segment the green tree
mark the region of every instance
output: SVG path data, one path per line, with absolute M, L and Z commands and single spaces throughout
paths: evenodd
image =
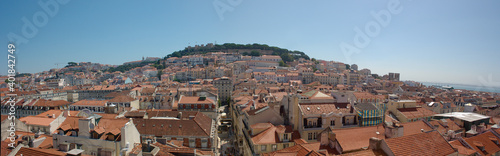
M 67 63 L 69 64 L 64 67 L 69 67 L 79 65 L 75 62 L 69 62 Z
M 257 51 L 253 50 L 250 52 L 251 57 L 252 56 L 261 56 L 261 53 Z
M 284 53 L 279 56 L 281 57 L 283 61 L 288 62 L 292 62 L 294 59 L 291 55 L 287 53 Z
M 177 78 L 174 78 L 173 82 L 174 81 L 180 82 L 181 81 Z
M 349 70 L 350 70 L 350 65 L 348 64 L 344 64 L 346 65 L 346 69 Z
M 281 60 L 279 63 L 279 66 L 286 67 L 288 67 L 287 63 L 286 65 L 285 62 Z
M 163 73 L 163 71 L 162 70 L 158 70 L 157 76 L 159 80 L 161 80 L 161 76 Z

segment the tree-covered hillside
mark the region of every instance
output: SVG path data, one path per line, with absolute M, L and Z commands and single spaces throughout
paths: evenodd
M 173 53 L 166 56 L 166 58 L 173 57 L 180 57 L 189 55 L 200 54 L 204 54 L 208 52 L 212 52 L 232 50 L 237 49 L 235 50 L 242 49 L 256 49 L 268 51 L 272 51 L 271 55 L 279 55 L 286 62 L 290 62 L 299 58 L 309 59 L 309 55 L 308 57 L 304 52 L 298 51 L 293 51 L 286 49 L 278 48 L 280 47 L 269 46 L 265 44 L 256 44 L 258 43 L 250 44 L 241 44 L 229 43 L 225 43 L 221 45 L 217 44 L 211 47 L 206 46 L 194 48 L 194 47 L 190 48 L 186 48 L 183 50 L 178 51 L 174 52 Z M 247 54 L 250 55 L 248 52 Z

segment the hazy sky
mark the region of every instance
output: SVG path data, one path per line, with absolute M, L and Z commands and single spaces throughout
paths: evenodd
M 45 7 L 36 1 L 2 0 L 0 4 L 0 41 L 5 51 L 0 63 L 6 65 L 7 43 L 14 42 L 17 46 L 17 71 L 34 73 L 55 68 L 57 63 L 61 63 L 60 67 L 71 61 L 80 62 L 94 62 L 106 64 L 120 64 L 124 62 L 138 60 L 145 56 L 163 57 L 170 53 L 190 45 L 212 43 L 261 43 L 304 52 L 313 58 L 339 61 L 351 64 L 358 64 L 359 68 L 370 68 L 373 73 L 384 74 L 391 72 L 399 72 L 403 80 L 456 83 L 482 85 L 500 85 L 500 8 L 500 1 L 474 1 L 458 0 L 430 1 L 321 1 L 317 3 L 308 1 L 213 0 L 185 1 L 70 1 L 64 4 L 54 0 L 47 2 L 55 2 L 58 6 L 56 12 L 54 6 Z M 7 74 L 6 66 L 0 73 Z M 373 13 L 381 15 L 375 17 Z

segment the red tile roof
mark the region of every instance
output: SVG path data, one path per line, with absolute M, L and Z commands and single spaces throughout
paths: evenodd
M 1 115 L 1 122 L 2 122 L 7 119 L 8 119 L 8 115 Z
M 424 121 L 420 120 L 419 121 L 403 123 L 399 124 L 403 126 L 404 133 L 403 136 L 405 136 L 422 133 L 421 129 L 422 131 L 422 128 L 425 132 L 433 130 L 433 128 L 426 124 Z
M 58 129 L 61 129 L 65 131 L 73 129 L 74 130 L 78 129 L 78 120 L 83 118 L 80 117 L 70 116 L 66 118 L 63 123 L 62 122 Z
M 397 109 L 408 119 L 414 119 L 418 118 L 429 117 L 435 114 L 434 112 L 429 110 L 425 108 L 417 107 L 413 108 L 403 108 Z
M 200 150 L 199 149 L 195 150 L 194 148 L 182 147 L 175 147 L 167 145 L 159 144 L 161 143 L 156 142 L 151 145 L 157 146 L 160 149 L 158 153 L 157 153 L 158 155 L 167 156 L 181 155 L 194 153 L 196 151 L 197 154 L 195 155 L 211 155 L 211 156 L 215 155 L 212 151 L 208 151 Z
M 462 155 L 471 155 L 475 153 L 477 153 L 474 149 L 466 147 L 461 143 L 460 142 L 459 140 L 454 140 L 456 141 L 451 141 L 450 143 L 453 147 L 457 149 L 459 154 Z
M 344 105 L 346 104 L 336 104 L 330 103 L 331 104 L 326 103 L 328 104 L 299 104 L 301 112 L 305 115 L 314 114 L 323 114 L 323 113 L 327 114 L 332 112 L 336 113 L 340 113 L 341 112 L 345 114 L 350 112 L 352 108 L 351 108 L 350 104 Z
M 54 118 L 49 118 L 37 116 L 26 116 L 28 117 L 23 117 L 19 119 L 21 121 L 28 125 L 32 125 L 47 126 L 47 127 L 56 119 Z
M 191 121 L 189 118 L 180 120 L 176 119 L 151 119 L 151 115 L 149 119 L 134 118 L 133 121 L 136 127 L 141 134 L 145 134 L 159 136 L 169 135 L 172 136 L 199 136 L 210 137 L 211 133 L 212 123 L 212 119 L 200 112 L 196 112 L 194 117 Z M 185 114 L 183 111 L 183 116 Z
M 451 130 L 456 131 L 462 129 L 464 129 L 460 127 L 460 126 L 450 119 L 444 119 L 445 122 L 444 122 L 441 120 L 437 120 L 429 121 L 430 124 L 434 126 L 437 125 L 438 127 L 438 131 L 442 134 L 447 133 L 448 130 Z
M 365 150 L 362 150 L 354 152 L 348 153 L 344 153 L 341 155 L 346 156 L 384 156 L 388 155 L 386 154 L 381 150 L 376 150 L 369 149 Z
M 54 149 L 46 149 L 32 148 L 28 148 L 22 147 L 16 154 L 15 156 L 66 156 L 66 153 L 59 151 L 58 151 Z
M 392 152 L 396 155 L 416 155 L 414 156 L 429 155 L 436 156 L 449 155 L 458 152 L 436 131 L 431 131 L 433 132 L 422 133 L 406 136 L 388 139 L 385 140 L 385 141 Z
M 122 103 L 129 102 L 137 100 L 129 96 L 117 96 L 107 102 L 116 103 Z
M 33 104 L 34 106 L 55 107 L 67 105 L 71 104 L 70 103 L 70 102 L 62 100 L 50 100 L 40 99 L 35 103 Z
M 491 155 L 495 153 L 500 152 L 500 144 L 497 144 L 494 142 L 496 138 L 497 142 L 500 138 L 496 135 L 491 131 L 491 130 L 484 133 L 468 138 L 464 138 L 464 141 L 468 143 L 475 151 L 482 155 Z M 477 146 L 484 146 L 484 151 L 478 148 L 480 147 Z
M 286 127 L 282 125 L 277 126 L 271 125 L 273 124 L 268 124 L 269 126 L 268 128 L 258 134 L 251 137 L 252 142 L 256 145 L 265 144 L 274 144 L 283 142 L 279 140 L 279 134 L 285 133 L 285 130 L 288 129 L 290 130 L 288 131 L 292 131 L 293 128 L 290 126 Z M 292 136 L 290 140 L 291 141 L 295 140 L 300 138 L 300 134 L 296 131 Z M 253 128 L 264 128 L 264 127 L 257 125 L 255 126 L 251 127 Z
M 316 143 L 305 143 L 299 144 L 286 148 L 276 151 L 268 153 L 264 153 L 260 155 L 263 156 L 282 156 L 287 155 L 301 156 L 305 156 L 309 154 L 313 151 L 318 151 L 322 149 L 325 149 L 328 153 L 330 155 L 338 155 L 339 153 L 327 146 L 321 146 L 319 142 L 314 142 Z
M 208 98 L 203 99 L 199 97 L 195 96 L 181 96 L 179 100 L 178 104 L 214 104 L 214 101 L 212 99 Z
M 85 100 L 81 100 L 72 104 L 72 106 L 100 106 L 104 107 L 108 101 L 106 100 L 91 100 L 83 99 Z
M 347 151 L 356 150 L 366 147 L 368 147 L 369 143 L 369 138 L 374 137 L 381 139 L 385 139 L 385 128 L 381 125 L 379 126 L 359 127 L 355 128 L 335 129 L 331 131 L 336 134 L 336 139 L 339 143 L 343 150 L 343 151 Z

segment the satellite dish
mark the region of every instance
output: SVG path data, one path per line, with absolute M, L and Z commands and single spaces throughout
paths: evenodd
M 93 114 L 93 112 L 88 109 L 83 109 L 82 111 L 81 109 L 82 116 L 87 117 L 94 115 Z

